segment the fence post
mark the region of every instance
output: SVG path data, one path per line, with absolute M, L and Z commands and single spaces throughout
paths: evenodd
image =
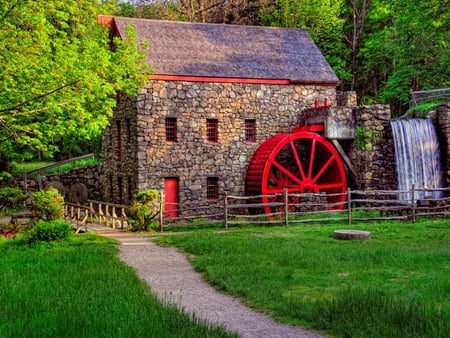
M 225 190 L 224 195 L 224 222 L 225 228 L 228 228 L 228 194 Z
M 285 225 L 287 226 L 289 221 L 288 220 L 289 205 L 288 202 L 288 189 L 286 188 L 285 187 L 283 191 L 284 197 L 284 209 L 285 221 Z
M 28 177 L 27 178 L 27 173 L 24 169 L 23 174 L 23 184 L 25 193 L 29 192 L 28 191 L 28 181 L 27 183 Z
M 352 218 L 351 201 L 351 190 L 349 186 L 347 189 L 347 199 L 348 221 L 349 226 L 352 222 Z
M 163 230 L 163 221 L 164 203 L 164 192 L 162 191 L 160 191 L 160 199 L 159 212 L 160 216 L 159 218 L 160 228 L 160 232 L 164 231 Z
M 416 220 L 415 213 L 416 213 L 415 206 L 415 184 L 412 184 L 411 191 L 411 199 L 412 217 L 412 221 L 414 224 Z

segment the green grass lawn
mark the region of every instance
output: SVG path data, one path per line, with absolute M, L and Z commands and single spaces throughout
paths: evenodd
M 413 223 L 388 222 L 358 225 L 351 225 L 351 229 L 367 230 L 371 232 L 371 241 L 338 241 L 331 238 L 334 230 L 350 227 L 344 225 L 235 228 L 224 230 L 198 230 L 190 232 L 169 234 L 158 239 L 161 244 L 180 247 L 193 256 L 193 264 L 218 288 L 238 296 L 253 307 L 265 310 L 278 319 L 286 322 L 306 325 L 340 337 L 450 337 L 450 220 L 438 219 Z
M 72 236 L 68 241 L 61 243 L 50 243 L 30 246 L 18 240 L 0 240 L 0 337 L 165 337 L 231 337 L 223 329 L 210 327 L 172 307 L 161 305 L 151 293 L 146 284 L 138 278 L 133 270 L 118 260 L 115 242 L 91 234 Z

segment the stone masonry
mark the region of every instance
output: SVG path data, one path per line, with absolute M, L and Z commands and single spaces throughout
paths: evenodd
M 357 175 L 353 178 L 355 187 L 362 190 L 393 190 L 397 189 L 397 174 L 395 162 L 395 157 L 394 146 L 391 126 L 390 128 L 391 113 L 388 105 L 374 105 L 372 106 L 362 106 L 354 107 L 353 114 L 355 120 L 356 132 L 356 139 L 352 143 L 348 149 L 349 157 L 355 168 Z
M 229 83 L 162 81 L 153 81 L 135 98 L 122 98 L 113 119 L 104 134 L 103 144 L 105 161 L 102 184 L 105 200 L 117 203 L 128 203 L 135 191 L 147 189 L 164 190 L 164 178 L 175 177 L 179 179 L 179 205 L 191 201 L 201 201 L 206 199 L 206 177 L 218 177 L 220 194 L 226 191 L 235 195 L 243 195 L 244 191 L 246 170 L 251 157 L 261 142 L 278 133 L 291 131 L 297 124 L 298 116 L 303 108 L 313 106 L 315 100 L 322 102 L 326 97 L 331 105 L 335 105 L 336 92 L 334 86 L 299 85 L 276 85 Z M 169 142 L 165 140 L 165 120 L 168 116 L 177 119 L 177 142 Z M 206 135 L 206 119 L 218 119 L 218 142 L 208 142 Z M 256 142 L 245 141 L 245 122 L 248 118 L 256 121 Z

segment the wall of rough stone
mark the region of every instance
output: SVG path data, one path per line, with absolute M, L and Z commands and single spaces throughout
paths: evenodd
M 303 108 L 313 106 L 315 100 L 322 102 L 326 97 L 331 105 L 336 105 L 336 95 L 334 86 L 296 85 L 277 85 L 164 81 L 152 81 L 135 99 L 131 98 L 122 100 L 110 127 L 105 131 L 103 144 L 105 161 L 103 184 L 106 200 L 118 203 L 127 203 L 131 195 L 137 190 L 150 189 L 164 189 L 164 178 L 177 177 L 180 183 L 179 190 L 180 203 L 206 199 L 206 177 L 218 177 L 220 193 L 226 190 L 232 194 L 243 195 L 244 191 L 246 170 L 251 157 L 261 142 L 278 133 L 289 132 L 296 126 L 299 113 Z M 165 117 L 177 117 L 177 142 L 165 142 Z M 206 120 L 212 118 L 218 121 L 218 142 L 208 142 L 206 136 Z M 256 123 L 256 142 L 245 142 L 245 119 L 254 119 Z M 124 138 L 129 138 L 124 131 L 124 120 L 129 119 L 132 132 L 128 142 L 124 142 Z M 122 159 L 118 159 L 117 152 L 118 138 L 128 148 L 122 152 Z M 119 138 L 117 122 L 120 118 L 122 131 Z M 121 191 L 123 200 L 118 199 Z
M 352 142 L 348 148 L 348 155 L 356 170 L 356 175 L 353 179 L 353 184 L 357 189 L 366 190 L 393 190 L 397 189 L 398 183 L 395 161 L 395 154 L 392 133 L 392 129 L 390 125 L 391 115 L 389 106 L 385 105 L 374 105 L 372 106 L 358 106 L 353 108 L 353 116 L 355 120 L 356 132 L 356 140 Z
M 4 181 L 1 181 L 0 187 L 7 185 L 21 187 L 24 191 L 33 192 L 39 190 L 39 180 L 42 188 L 54 187 L 62 193 L 66 201 L 75 203 L 84 202 L 85 199 L 100 199 L 103 194 L 102 193 L 100 182 L 101 182 L 102 170 L 101 165 L 87 167 L 74 169 L 68 172 L 40 176 L 40 178 L 28 178 L 25 185 L 23 178 L 16 178 Z
M 139 115 L 138 110 L 137 97 L 131 97 L 124 95 L 119 95 L 117 105 L 113 118 L 110 119 L 110 125 L 104 130 L 102 142 L 103 168 L 100 184 L 101 185 L 102 199 L 109 202 L 121 204 L 127 204 L 131 201 L 133 194 L 138 191 L 138 168 L 147 161 L 144 156 L 146 144 L 144 143 L 148 141 L 149 136 L 152 132 L 153 128 L 149 128 L 147 136 L 143 135 L 138 145 L 138 124 L 142 124 L 145 119 L 144 115 Z M 154 97 L 155 103 L 159 99 Z M 147 178 L 141 177 L 142 181 Z
M 450 186 L 450 103 L 446 103 L 439 106 L 436 111 L 436 115 L 434 120 L 438 137 L 440 141 L 441 161 L 443 165 L 444 177 L 444 181 L 446 186 Z

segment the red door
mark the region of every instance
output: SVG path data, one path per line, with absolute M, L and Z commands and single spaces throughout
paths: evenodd
M 179 182 L 178 178 L 165 178 L 165 205 L 164 209 L 165 213 L 165 217 L 170 218 L 174 218 L 178 217 L 178 213 L 179 191 Z

